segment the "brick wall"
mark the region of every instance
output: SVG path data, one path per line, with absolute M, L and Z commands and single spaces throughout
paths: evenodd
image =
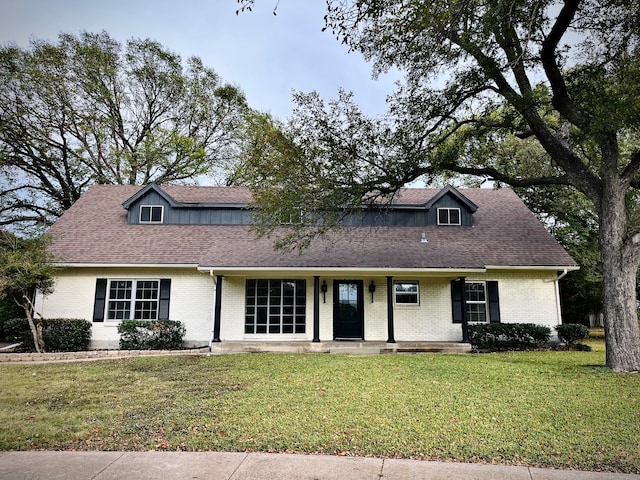
M 38 311 L 46 318 L 82 318 L 92 321 L 96 282 L 96 278 L 120 279 L 137 278 L 148 278 L 153 279 L 168 278 L 172 279 L 169 316 L 170 320 L 178 320 L 184 322 L 187 328 L 184 340 L 186 346 L 207 346 L 212 328 L 213 294 L 213 279 L 207 274 L 200 273 L 192 269 L 159 269 L 153 268 L 137 269 L 105 268 L 101 269 L 67 268 L 56 279 L 55 293 L 43 298 L 39 296 L 36 303 Z M 117 348 L 119 339 L 117 328 L 118 322 L 105 320 L 105 322 L 92 322 L 92 340 L 89 348 Z
M 214 295 L 214 277 L 191 269 L 162 269 L 158 268 L 140 269 L 90 269 L 68 268 L 58 277 L 54 294 L 37 300 L 37 307 L 44 317 L 92 318 L 96 278 L 171 278 L 170 319 L 183 321 L 188 329 L 185 338 L 187 346 L 206 346 L 211 336 Z M 542 324 L 552 328 L 560 323 L 554 271 L 495 271 L 467 276 L 468 281 L 497 280 L 498 284 L 502 322 L 509 323 L 521 322 Z M 461 325 L 452 323 L 450 284 L 451 277 L 398 277 L 393 279 L 419 281 L 420 306 L 394 305 L 395 340 L 400 341 L 461 341 Z M 333 281 L 337 279 L 363 279 L 364 288 L 365 341 L 387 341 L 387 297 L 386 278 L 347 275 L 338 277 L 321 277 L 327 283 L 326 302 L 320 292 L 320 341 L 333 341 Z M 306 333 L 295 335 L 244 335 L 245 278 L 226 276 L 223 285 L 221 330 L 220 335 L 222 341 L 263 340 L 288 340 L 311 341 L 313 337 L 313 276 L 306 278 L 307 301 L 306 306 Z M 117 322 L 93 323 L 91 348 L 118 348 Z M 372 303 L 368 285 L 373 280 L 376 286 Z

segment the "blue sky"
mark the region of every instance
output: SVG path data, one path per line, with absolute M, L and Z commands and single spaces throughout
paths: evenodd
M 350 52 L 328 32 L 322 32 L 325 0 L 280 0 L 275 17 L 272 12 L 278 0 L 256 0 L 254 11 L 235 14 L 238 4 L 233 0 L 0 0 L 0 44 L 15 43 L 26 48 L 30 37 L 55 41 L 59 33 L 98 32 L 104 30 L 121 43 L 130 37 L 151 38 L 184 57 L 197 56 L 225 80 L 238 86 L 244 91 L 252 107 L 272 114 L 281 119 L 288 117 L 292 109 L 291 94 L 293 90 L 307 92 L 315 90 L 326 100 L 336 97 L 339 86 L 354 93 L 355 99 L 366 114 L 376 115 L 385 113 L 385 97 L 394 91 L 394 75 L 383 76 L 373 81 L 370 67 L 357 52 Z

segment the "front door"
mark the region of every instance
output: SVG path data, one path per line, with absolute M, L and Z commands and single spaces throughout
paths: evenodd
M 340 280 L 334 282 L 334 340 L 363 340 L 364 321 L 363 308 L 363 280 Z

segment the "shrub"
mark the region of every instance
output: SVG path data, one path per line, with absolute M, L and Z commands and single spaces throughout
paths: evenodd
M 519 323 L 491 323 L 489 324 L 479 324 L 469 325 L 469 329 L 470 341 L 474 349 L 485 351 L 520 350 L 525 350 L 539 348 L 543 347 L 549 340 L 551 333 L 551 329 L 545 326 L 533 324 Z
M 181 348 L 183 338 L 186 332 L 186 328 L 182 322 L 170 320 L 155 320 L 151 321 L 141 320 L 123 320 L 118 327 L 118 332 L 120 335 L 119 348 L 125 350 L 137 350 L 148 349 L 152 350 L 165 349 L 177 349 Z
M 558 334 L 559 340 L 565 343 L 569 346 L 573 346 L 576 341 L 586 338 L 589 334 L 589 331 L 587 327 L 581 324 L 571 323 L 566 324 L 562 324 L 555 327 Z
M 5 326 L 11 319 L 19 317 L 24 314 L 24 310 L 10 298 L 2 297 L 0 299 L 0 339 L 6 339 L 7 337 L 6 327 Z
M 43 319 L 43 337 L 47 351 L 58 352 L 79 351 L 83 351 L 87 350 L 91 337 L 91 322 L 83 319 Z
M 83 319 L 35 319 L 36 324 L 42 323 L 43 333 L 43 337 L 45 344 L 45 350 L 49 352 L 58 352 L 81 351 L 87 350 L 91 335 L 91 323 Z M 17 350 L 25 352 L 35 351 L 32 336 L 27 319 L 21 318 L 14 318 L 5 322 L 5 331 L 7 340 L 18 343 L 22 342 Z

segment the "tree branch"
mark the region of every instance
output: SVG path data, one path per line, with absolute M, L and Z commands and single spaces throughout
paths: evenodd
M 567 90 L 563 75 L 558 66 L 556 60 L 556 50 L 560 41 L 566 32 L 572 22 L 582 0 L 566 0 L 549 34 L 543 42 L 541 50 L 541 58 L 545 72 L 550 83 L 553 92 L 552 103 L 561 114 L 575 125 L 588 132 L 591 122 L 591 116 L 585 111 L 579 108 L 571 99 Z

